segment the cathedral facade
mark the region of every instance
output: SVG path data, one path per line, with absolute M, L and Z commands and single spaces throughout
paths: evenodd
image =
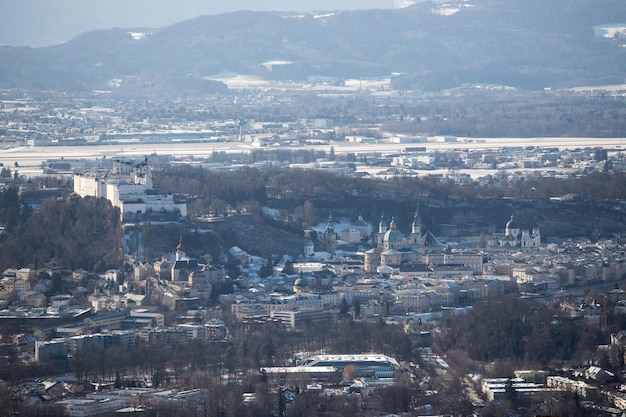
M 415 263 L 421 261 L 421 251 L 422 241 L 421 222 L 418 208 L 415 213 L 411 227 L 411 231 L 409 235 L 405 235 L 397 229 L 397 227 L 394 217 L 388 224 L 382 214 L 376 237 L 376 247 L 365 252 L 364 257 L 364 271 L 372 273 L 377 272 L 383 267 L 397 267 L 401 264 L 406 262 Z

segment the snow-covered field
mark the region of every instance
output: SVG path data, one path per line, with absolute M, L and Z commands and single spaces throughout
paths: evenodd
M 227 85 L 229 89 L 235 89 L 233 90 L 254 88 L 267 89 L 275 89 L 277 88 L 295 90 L 320 91 L 340 93 L 345 92 L 391 90 L 391 78 L 387 77 L 367 79 L 346 79 L 342 85 L 333 85 L 333 83 L 326 83 L 322 80 L 300 81 L 279 81 L 267 80 L 255 75 L 247 74 L 225 74 L 206 78 L 210 80 L 219 81 Z

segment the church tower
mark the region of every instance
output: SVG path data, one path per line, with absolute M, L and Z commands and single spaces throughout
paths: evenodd
M 383 243 L 384 236 L 387 231 L 388 227 L 387 228 L 387 223 L 384 218 L 384 213 L 381 213 L 381 218 L 379 224 L 377 239 L 377 243 L 379 247 L 382 247 Z
M 329 252 L 334 256 L 336 252 L 337 240 L 337 236 L 334 228 L 334 224 L 332 214 L 333 213 L 329 214 L 327 226 L 324 233 L 323 239 L 325 248 Z
M 176 248 L 176 261 L 184 260 L 186 257 L 186 255 L 184 251 L 184 247 L 182 243 L 182 235 L 179 240 L 179 242 Z
M 411 241 L 410 246 L 413 248 L 419 248 L 421 245 L 422 232 L 421 229 L 421 221 L 419 211 L 419 203 L 418 204 L 414 216 L 410 238 Z
M 308 233 L 305 234 L 304 250 L 304 254 L 306 257 L 310 257 L 314 255 L 315 247 L 314 249 L 314 244 L 310 237 Z

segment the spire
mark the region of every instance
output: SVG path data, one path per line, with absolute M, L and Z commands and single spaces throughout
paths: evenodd
M 334 224 L 332 215 L 332 211 L 331 213 L 329 213 L 328 221 L 326 229 L 326 233 L 334 233 Z
M 395 217 L 392 217 L 390 224 L 390 226 L 389 224 L 391 230 L 395 230 L 396 228 L 396 226 Z
M 506 224 L 505 229 L 505 234 L 506 236 L 510 236 L 512 235 L 514 230 L 518 229 L 517 221 L 514 219 L 514 215 L 512 212 L 510 219 Z
M 421 231 L 421 221 L 419 211 L 419 204 L 418 202 L 414 216 L 414 219 L 412 225 L 412 232 L 415 233 L 420 233 Z
M 182 234 L 179 239 L 179 242 L 176 248 L 176 259 L 177 261 L 182 259 L 185 255 L 184 248 L 182 241 Z

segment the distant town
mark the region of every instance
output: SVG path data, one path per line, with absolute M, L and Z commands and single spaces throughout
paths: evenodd
M 0 289 L 2 337 L 2 412 L 6 415 L 165 415 L 176 410 L 191 410 L 188 415 L 308 415 L 309 400 L 326 405 L 331 415 L 620 415 L 626 408 L 624 377 L 626 250 L 622 226 L 596 236 L 545 237 L 539 224 L 511 209 L 504 223 L 494 220 L 486 225 L 453 221 L 426 228 L 422 218 L 424 210 L 443 205 L 417 193 L 408 221 L 391 211 L 352 216 L 330 208 L 321 221 L 298 229 L 301 247 L 268 257 L 234 244 L 226 246 L 215 256 L 205 249 L 202 258 L 188 254 L 183 231 L 216 239 L 214 225 L 261 214 L 265 222 L 280 222 L 296 214 L 280 203 L 288 193 L 278 183 L 264 187 L 264 197 L 278 203 L 250 210 L 251 205 L 214 210 L 198 206 L 199 195 L 164 192 L 155 179 L 164 166 L 228 173 L 244 169 L 324 172 L 335 176 L 383 182 L 401 178 L 426 179 L 440 185 L 487 187 L 495 183 L 518 184 L 530 178 L 565 180 L 626 171 L 623 138 L 471 138 L 449 134 L 402 134 L 385 130 L 384 125 L 326 118 L 257 121 L 251 117 L 213 119 L 201 111 L 216 103 L 150 112 L 148 103 L 125 103 L 103 98 L 70 100 L 71 106 L 22 98 L 0 100 L 1 187 L 4 194 L 17 187 L 22 195 L 37 191 L 60 198 L 104 199 L 109 202 L 123 228 L 123 264 L 105 271 L 85 270 L 85 266 L 17 264 L 1 272 Z M 450 331 L 456 317 L 466 317 L 503 302 L 520 326 L 499 339 L 518 338 L 518 346 L 537 341 L 537 333 L 522 336 L 523 328 L 548 318 L 544 336 L 558 341 L 570 324 L 587 336 L 570 335 L 568 351 L 545 361 L 537 349 L 514 363 L 485 347 L 483 361 L 459 354 Z M 146 257 L 148 232 L 162 224 L 181 231 L 179 236 L 158 236 L 176 242 L 156 256 Z M 542 198 L 555 203 L 588 202 L 588 194 L 556 190 Z M 536 197 L 533 187 L 519 187 L 514 199 L 532 202 Z M 39 177 L 58 178 L 60 187 L 35 186 Z M 615 213 L 626 213 L 623 198 L 610 202 Z M 525 312 L 522 319 L 513 311 L 518 302 Z M 2 224 L 2 242 L 9 235 Z

